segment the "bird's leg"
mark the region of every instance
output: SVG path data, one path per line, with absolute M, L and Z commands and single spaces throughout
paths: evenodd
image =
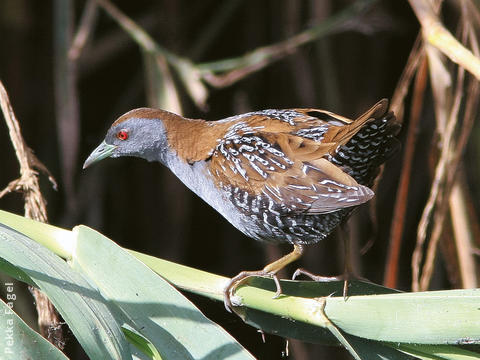
M 343 294 L 344 299 L 346 299 L 348 294 L 348 286 L 349 280 L 354 279 L 359 277 L 355 275 L 352 266 L 350 250 L 350 240 L 349 236 L 344 236 L 344 272 L 342 275 L 334 276 L 322 276 L 314 274 L 302 268 L 297 269 L 292 276 L 292 280 L 294 280 L 300 275 L 304 275 L 310 278 L 315 281 L 322 282 L 338 281 L 342 280 L 344 281 Z
M 243 271 L 231 279 L 224 290 L 224 304 L 227 310 L 231 313 L 232 304 L 230 299 L 237 287 L 247 278 L 251 276 L 258 276 L 271 277 L 275 281 L 276 289 L 276 295 L 272 298 L 277 298 L 281 295 L 282 291 L 280 283 L 276 273 L 292 262 L 301 257 L 303 253 L 303 246 L 295 243 L 293 251 L 279 259 L 265 266 L 262 270 L 254 271 Z

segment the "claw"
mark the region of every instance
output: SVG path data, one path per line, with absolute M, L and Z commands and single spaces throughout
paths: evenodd
M 246 278 L 250 276 L 247 272 L 241 272 L 236 276 L 230 280 L 230 281 L 225 288 L 223 292 L 224 298 L 224 305 L 227 311 L 231 313 L 232 313 L 233 305 L 231 299 L 232 295 L 233 296 L 236 289 Z
M 298 268 L 293 274 L 291 279 L 294 280 L 296 280 L 297 277 L 302 274 L 302 270 L 304 269 Z
M 231 279 L 223 291 L 224 299 L 224 306 L 228 312 L 232 312 L 233 306 L 231 299 L 237 287 L 246 279 L 252 276 L 269 277 L 274 280 L 276 287 L 276 292 L 273 299 L 280 297 L 282 293 L 281 285 L 276 273 L 290 263 L 298 259 L 303 254 L 303 246 L 298 244 L 294 244 L 294 248 L 292 252 L 269 264 L 264 269 L 257 271 L 243 271 Z
M 231 313 L 233 308 L 233 305 L 231 299 L 237 287 L 244 281 L 249 277 L 253 276 L 268 277 L 272 278 L 274 280 L 276 287 L 276 292 L 272 299 L 280 297 L 282 293 L 281 285 L 279 280 L 275 273 L 271 272 L 267 272 L 264 270 L 257 271 L 244 271 L 235 276 L 227 285 L 223 291 L 224 297 L 224 305 L 227 311 Z
M 224 291 L 224 306 L 226 310 L 230 313 L 232 313 L 232 304 L 230 298 L 230 296 L 228 292 Z
M 276 292 L 274 296 L 273 295 L 273 299 L 275 299 L 279 298 L 282 294 L 282 290 L 280 282 L 278 278 L 275 274 L 272 274 L 271 276 L 273 279 L 275 283 L 276 287 Z

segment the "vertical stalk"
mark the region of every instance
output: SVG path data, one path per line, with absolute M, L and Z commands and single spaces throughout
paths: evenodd
M 73 28 L 73 6 L 74 4 L 72 0 L 55 0 L 54 5 L 54 74 L 55 98 L 55 108 L 58 137 L 59 139 L 59 150 L 63 184 L 64 190 L 66 196 L 67 214 L 75 208 L 74 177 L 76 171 L 79 145 L 79 120 L 77 95 L 76 86 L 76 63 L 69 59 L 68 54 L 72 40 Z

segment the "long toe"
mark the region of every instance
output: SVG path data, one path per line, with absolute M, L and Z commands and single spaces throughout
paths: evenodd
M 227 287 L 223 292 L 223 299 L 224 305 L 226 310 L 231 313 L 232 311 L 232 303 L 230 297 L 230 288 Z
M 282 293 L 282 290 L 280 282 L 277 276 L 274 272 L 270 272 L 263 270 L 259 270 L 257 271 L 243 271 L 231 279 L 229 283 L 226 286 L 223 292 L 224 298 L 224 305 L 227 311 L 232 312 L 234 304 L 232 302 L 232 296 L 234 295 L 237 288 L 240 285 L 249 277 L 255 276 L 272 278 L 274 280 L 276 287 L 276 292 L 272 299 L 280 297 Z
M 363 277 L 358 276 L 350 271 L 346 271 L 342 274 L 337 276 L 323 276 L 312 273 L 302 268 L 298 268 L 292 275 L 292 280 L 295 280 L 301 275 L 308 277 L 314 281 L 321 282 L 344 281 L 343 290 L 343 296 L 345 301 L 348 296 L 348 291 L 349 283 L 353 280 L 357 280 L 367 282 L 371 281 Z
M 233 296 L 236 289 L 246 278 L 250 276 L 247 272 L 242 272 L 237 275 L 231 279 L 224 289 L 223 293 L 224 297 L 224 305 L 226 309 L 228 312 L 232 312 L 233 308 L 233 306 L 231 298 Z
M 323 282 L 327 282 L 344 280 L 345 278 L 345 274 L 340 275 L 336 276 L 323 276 L 315 274 L 302 268 L 298 268 L 294 273 L 292 276 L 292 280 L 297 280 L 295 279 L 301 275 L 302 275 L 306 276 L 314 281 Z
M 275 299 L 279 298 L 282 294 L 282 290 L 280 282 L 276 274 L 270 274 L 270 275 L 273 279 L 275 283 L 276 287 L 276 292 L 273 298 L 274 299 Z

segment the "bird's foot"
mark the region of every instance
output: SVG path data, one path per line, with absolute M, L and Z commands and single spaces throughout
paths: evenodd
M 268 277 L 272 278 L 274 280 L 276 287 L 276 292 L 273 298 L 274 299 L 278 298 L 282 293 L 281 285 L 277 276 L 275 272 L 264 270 L 252 271 L 243 271 L 231 279 L 225 288 L 223 292 L 224 298 L 224 305 L 227 311 L 232 312 L 233 306 L 231 299 L 234 295 L 236 288 L 248 278 L 253 276 Z
M 230 280 L 224 290 L 224 304 L 227 311 L 232 312 L 232 303 L 231 298 L 234 294 L 236 288 L 247 278 L 252 276 L 269 277 L 274 280 L 276 287 L 276 291 L 274 299 L 278 298 L 282 293 L 280 282 L 276 274 L 287 265 L 293 261 L 297 260 L 303 254 L 303 246 L 295 243 L 293 251 L 266 266 L 262 270 L 256 271 L 243 271 Z
M 350 271 L 346 271 L 342 274 L 337 276 L 323 276 L 314 274 L 302 268 L 298 268 L 292 276 L 292 280 L 295 280 L 298 276 L 303 275 L 308 277 L 314 281 L 323 282 L 339 281 L 344 280 L 343 293 L 344 300 L 346 300 L 348 296 L 348 288 L 350 280 L 356 280 L 369 281 L 366 279 L 358 276 Z

